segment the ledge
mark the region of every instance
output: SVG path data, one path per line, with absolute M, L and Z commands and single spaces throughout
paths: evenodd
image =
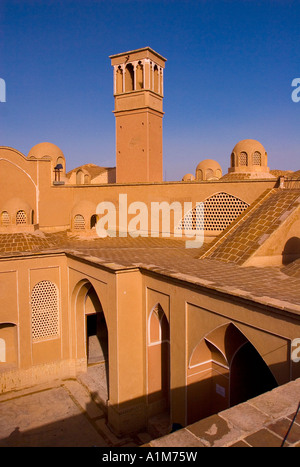
M 263 447 L 300 447 L 300 410 L 291 428 L 291 425 L 300 401 L 300 378 L 250 400 L 202 420 L 165 436 L 152 441 L 144 446 L 149 447 Z

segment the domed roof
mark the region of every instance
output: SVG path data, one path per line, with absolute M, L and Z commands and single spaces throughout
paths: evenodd
M 184 176 L 182 179 L 182 181 L 190 181 L 195 180 L 195 176 L 192 174 L 189 173 L 185 175 Z
M 297 171 L 296 171 L 292 173 L 290 178 L 295 179 L 300 179 L 300 170 L 299 170 Z
M 246 140 L 242 140 L 236 144 L 232 152 L 236 154 L 243 152 L 246 152 L 249 156 L 249 154 L 253 154 L 255 152 L 260 152 L 262 155 L 266 153 L 266 151 L 262 144 L 259 141 L 251 139 L 244 139 Z
M 203 170 L 210 169 L 215 170 L 220 169 L 218 170 L 222 170 L 220 165 L 217 161 L 210 159 L 205 159 L 198 164 L 196 168 L 196 171 L 200 169 Z
M 28 154 L 28 158 L 33 157 L 39 159 L 43 158 L 45 156 L 49 156 L 53 159 L 58 159 L 56 158 L 61 157 L 65 158 L 63 153 L 59 147 L 52 143 L 47 142 L 43 142 L 38 144 L 31 148 Z

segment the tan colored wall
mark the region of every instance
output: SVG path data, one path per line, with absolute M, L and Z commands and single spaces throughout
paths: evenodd
M 175 285 L 171 281 L 161 281 L 152 274 L 144 274 L 144 282 L 146 289 L 153 295 L 155 290 L 159 291 L 170 303 L 171 366 L 171 409 L 172 421 L 184 425 L 189 422 L 185 410 L 189 396 L 195 401 L 200 401 L 199 389 L 194 384 L 198 378 L 188 380 L 188 365 L 193 350 L 202 338 L 219 326 L 230 322 L 234 324 L 254 346 L 267 364 L 277 380 L 278 384 L 283 384 L 300 376 L 299 364 L 290 361 L 291 341 L 296 338 L 299 331 L 299 317 L 295 322 L 295 316 L 288 316 L 284 313 L 263 309 L 252 304 L 231 298 L 227 300 L 223 295 L 211 294 L 188 285 Z M 214 413 L 222 408 L 222 397 L 215 393 L 216 384 L 222 384 L 226 388 L 224 381 L 210 379 L 213 374 L 208 368 L 207 378 L 204 374 L 212 407 L 209 409 Z M 192 383 L 187 394 L 186 390 L 187 383 Z M 205 387 L 201 384 L 201 394 L 205 393 Z M 204 396 L 203 401 L 205 407 L 207 403 Z M 193 407 L 192 414 L 197 409 Z M 198 395 L 195 399 L 195 390 Z M 149 310 L 151 305 L 147 305 Z M 215 398 L 211 395 L 216 394 Z
M 176 201 L 181 203 L 190 202 L 194 205 L 219 192 L 225 192 L 237 197 L 250 204 L 264 191 L 273 187 L 277 183 L 273 181 L 215 182 L 182 182 L 113 184 L 69 186 L 65 185 L 54 186 L 50 183 L 53 177 L 51 160 L 29 160 L 14 150 L 0 147 L 0 162 L 6 170 L 2 172 L 2 182 L 0 186 L 0 212 L 7 208 L 14 213 L 21 201 L 34 210 L 34 221 L 42 229 L 52 231 L 65 229 L 71 227 L 75 210 L 80 205 L 89 205 L 88 209 L 83 208 L 82 214 L 87 217 L 86 224 L 89 228 L 91 215 L 96 213 L 96 206 L 103 201 L 112 201 L 118 210 L 119 194 L 126 194 L 128 205 L 136 201 L 142 202 L 147 205 L 149 214 L 149 232 L 151 228 L 150 220 L 151 203 L 165 201 L 169 203 Z M 171 232 L 175 229 L 171 218 Z
M 299 337 L 299 315 L 284 312 L 212 291 L 146 271 L 101 264 L 77 259 L 71 255 L 58 254 L 44 255 L 31 256 L 0 260 L 1 288 L 0 325 L 7 323 L 16 325 L 17 347 L 14 351 L 18 361 L 10 357 L 10 365 L 0 363 L 0 375 L 1 391 L 11 390 L 60 377 L 70 377 L 86 369 L 86 349 L 84 301 L 86 284 L 92 284 L 100 301 L 108 329 L 109 351 L 109 392 L 108 417 L 110 425 L 119 433 L 145 427 L 148 418 L 170 407 L 172 421 L 183 425 L 189 422 L 191 414 L 198 412 L 200 396 L 197 384 L 201 383 L 201 394 L 210 394 L 211 405 L 209 411 L 214 412 L 227 405 L 228 400 L 221 395 L 211 396 L 216 393 L 216 384 L 223 387 L 226 395 L 228 375 L 215 364 L 210 366 L 199 380 L 196 369 L 189 369 L 190 358 L 196 345 L 206 336 L 221 325 L 233 323 L 254 346 L 271 370 L 278 383 L 282 384 L 300 376 L 299 365 L 290 359 L 292 340 Z M 55 283 L 59 291 L 60 311 L 59 336 L 33 342 L 31 332 L 31 291 L 36 284 L 43 280 Z M 166 400 L 161 380 L 162 358 L 166 344 L 151 348 L 149 340 L 149 318 L 152 310 L 159 303 L 162 308 L 169 326 L 170 363 L 170 398 Z M 11 340 L 7 348 L 13 345 Z

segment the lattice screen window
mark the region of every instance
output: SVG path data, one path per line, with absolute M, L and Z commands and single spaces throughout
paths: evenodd
M 27 222 L 27 217 L 25 211 L 21 210 L 19 210 L 16 215 L 16 224 L 26 224 Z
M 178 230 L 184 230 L 188 231 L 191 230 L 195 231 L 199 230 L 210 231 L 222 231 L 230 225 L 249 205 L 235 196 L 222 192 L 220 192 L 207 199 L 203 204 L 205 209 L 200 205 L 198 205 L 187 213 L 178 226 Z
M 35 341 L 57 337 L 59 334 L 59 310 L 58 291 L 56 285 L 50 281 L 45 280 L 36 284 L 33 289 L 31 295 L 32 323 L 32 339 Z
M 241 152 L 239 156 L 239 165 L 242 166 L 247 166 L 248 164 L 248 156 L 246 152 Z
M 10 217 L 7 211 L 3 211 L 1 214 L 1 224 L 4 225 L 9 225 L 10 223 Z
M 255 153 L 254 151 L 253 158 L 253 165 L 261 166 L 261 153 L 256 151 Z
M 74 229 L 77 230 L 84 230 L 85 228 L 85 221 L 84 217 L 80 214 L 77 214 L 74 218 Z

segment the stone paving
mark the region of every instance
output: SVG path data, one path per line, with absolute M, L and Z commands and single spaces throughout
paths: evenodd
M 278 447 L 300 447 L 300 412 L 295 416 L 300 400 L 300 379 L 286 384 L 239 405 L 202 420 L 175 432 L 156 437 L 145 431 L 118 438 L 109 428 L 106 422 L 105 411 L 100 398 L 95 400 L 95 387 L 87 388 L 88 379 L 82 380 L 76 379 L 58 380 L 50 384 L 4 394 L 0 395 L 0 447 L 99 447 L 105 448 L 147 447 L 151 448 L 170 447 Z M 161 420 L 153 420 L 157 430 Z M 166 426 L 161 429 L 162 434 Z
M 300 447 L 300 410 L 295 418 L 300 401 L 300 378 L 255 398 L 195 423 L 182 429 L 155 440 L 150 441 L 146 446 L 155 448 L 162 447 L 285 447 Z
M 137 447 L 152 440 L 149 433 L 143 432 L 121 437 L 117 437 L 109 428 L 106 422 L 104 400 L 106 396 L 105 390 L 97 385 L 102 376 L 95 377 L 95 371 L 90 375 L 86 374 L 76 379 L 58 380 L 48 384 L 0 395 L 0 447 Z

